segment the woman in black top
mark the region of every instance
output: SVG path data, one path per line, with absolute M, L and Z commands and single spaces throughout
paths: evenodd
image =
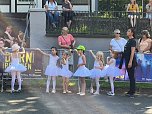
M 132 29 L 128 29 L 127 34 L 129 40 L 128 41 L 125 46 L 124 51 L 123 57 L 122 60 L 123 60 L 124 57 L 125 61 L 125 63 L 129 78 L 130 82 L 130 89 L 127 93 L 127 95 L 130 95 L 128 96 L 133 97 L 135 93 L 135 78 L 134 74 L 136 65 L 135 50 L 136 48 L 135 33 L 133 29 L 131 28 Z M 122 65 L 122 62 L 121 60 L 120 69 Z
M 73 16 L 72 5 L 70 1 L 68 0 L 63 0 L 63 2 L 62 6 L 64 19 L 65 27 L 66 25 L 69 29 L 70 28 L 72 21 Z

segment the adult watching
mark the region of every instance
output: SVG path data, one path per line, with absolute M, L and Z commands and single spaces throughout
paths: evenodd
M 115 29 L 117 30 L 114 30 L 114 37 L 110 42 L 110 50 L 120 52 L 124 52 L 124 46 L 126 45 L 127 41 L 128 40 L 126 40 L 119 35 L 121 34 L 119 29 Z
M 75 44 L 75 40 L 73 36 L 71 34 L 67 34 L 69 33 L 69 31 L 67 27 L 63 27 L 62 29 L 62 33 L 58 38 L 58 46 L 59 44 L 60 48 L 66 50 L 64 49 L 68 50 L 73 49 Z M 71 53 L 71 59 L 69 60 L 69 64 L 73 64 L 73 57 Z
M 136 4 L 136 0 L 131 0 L 131 3 L 128 4 L 126 12 L 127 11 L 129 13 L 128 17 L 130 20 L 131 26 L 134 27 L 135 27 L 136 23 L 136 20 L 138 16 L 137 15 L 138 11 L 139 13 L 139 8 L 137 2 Z
M 46 13 L 50 23 L 51 23 L 54 28 L 56 28 L 56 24 L 58 23 L 59 14 L 60 13 L 55 10 L 58 10 L 57 2 L 54 0 L 47 0 L 45 6 L 44 6 L 46 10 Z
M 63 2 L 62 6 L 64 19 L 65 27 L 66 25 L 69 29 L 70 28 L 72 21 L 73 17 L 73 13 L 72 8 L 73 8 L 71 3 L 70 0 L 63 0 Z
M 143 30 L 142 33 L 142 39 L 141 37 L 138 41 L 138 51 L 142 53 L 150 53 L 151 49 L 152 41 L 150 38 L 150 34 L 149 33 L 147 30 Z
M 130 28 L 132 29 L 128 29 L 127 34 L 129 40 L 128 41 L 125 46 L 124 50 L 124 54 L 123 54 L 121 63 L 119 67 L 120 68 L 122 67 L 123 59 L 125 59 L 125 64 L 128 74 L 130 82 L 130 88 L 128 92 L 127 91 L 127 95 L 128 95 L 132 98 L 134 97 L 135 91 L 136 90 L 135 87 L 136 81 L 135 83 L 135 78 L 134 74 L 135 72 L 135 68 L 137 64 L 135 55 L 136 43 L 135 38 L 135 34 L 134 29 Z

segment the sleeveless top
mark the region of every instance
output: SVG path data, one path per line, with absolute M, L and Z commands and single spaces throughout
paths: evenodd
M 57 56 L 52 56 L 50 53 L 50 56 L 49 65 L 54 66 L 56 66 L 57 62 L 57 60 L 60 58 Z
M 69 65 L 68 60 L 66 60 L 66 64 L 62 64 L 62 68 L 65 69 L 69 69 Z
M 113 58 L 109 59 L 114 61 L 108 66 L 111 67 L 115 67 L 116 63 L 116 60 Z
M 100 65 L 98 61 L 96 59 L 94 63 L 94 69 L 96 67 L 100 67 Z
M 19 64 L 19 56 L 17 52 L 17 57 L 12 57 L 12 53 L 11 56 L 11 64 Z
M 132 12 L 137 12 L 137 4 L 130 4 L 129 9 L 128 10 Z
M 82 56 L 80 56 L 78 60 L 78 64 L 82 64 L 83 62 Z M 86 66 L 84 65 L 80 67 Z
M 152 42 L 151 39 L 147 39 L 144 41 L 142 40 L 137 42 L 139 42 L 139 49 L 142 51 L 146 49 L 149 45 L 149 42 Z M 145 51 L 148 52 L 150 52 L 150 50 Z

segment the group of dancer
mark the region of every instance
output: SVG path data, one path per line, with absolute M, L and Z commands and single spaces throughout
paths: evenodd
M 111 87 L 111 91 L 106 94 L 113 96 L 114 94 L 115 96 L 114 89 L 114 85 L 113 78 L 120 75 L 120 72 L 118 68 L 116 66 L 115 68 L 116 60 L 118 54 L 113 51 L 110 51 L 110 57 L 107 58 L 107 64 L 105 65 L 104 59 L 104 55 L 102 51 L 98 51 L 95 56 L 92 50 L 89 51 L 92 55 L 94 58 L 94 66 L 92 70 L 89 70 L 89 69 L 85 67 L 86 63 L 85 48 L 83 45 L 79 45 L 74 51 L 76 51 L 79 57 L 78 62 L 77 69 L 75 73 L 72 73 L 69 69 L 69 65 L 68 61 L 70 57 L 70 55 L 69 51 L 65 50 L 62 53 L 62 57 L 59 57 L 57 53 L 57 49 L 56 47 L 52 47 L 51 49 L 51 53 L 49 54 L 48 54 L 44 52 L 39 49 L 35 49 L 41 52 L 43 54 L 50 57 L 49 64 L 46 68 L 45 73 L 46 76 L 47 74 L 46 89 L 46 93 L 49 93 L 50 87 L 50 83 L 51 79 L 53 82 L 53 86 L 52 93 L 56 93 L 56 77 L 58 76 L 62 76 L 63 78 L 63 93 L 73 93 L 68 89 L 69 83 L 69 78 L 73 76 L 74 77 L 79 77 L 80 81 L 80 91 L 76 94 L 79 94 L 81 96 L 85 95 L 86 86 L 85 77 L 89 77 L 92 79 L 91 83 L 91 87 L 90 92 L 97 95 L 99 94 L 99 87 L 100 89 L 99 79 L 102 77 L 109 77 Z M 5 56 L 11 56 L 11 65 L 5 69 L 5 72 L 7 72 L 11 73 L 12 78 L 11 85 L 11 91 L 12 93 L 15 92 L 14 87 L 16 76 L 18 80 L 19 87 L 17 91 L 21 91 L 21 82 L 22 84 L 21 77 L 21 72 L 23 72 L 27 70 L 26 67 L 19 63 L 20 55 L 25 54 L 25 51 L 23 47 L 20 51 L 20 46 L 17 45 L 19 44 L 14 44 L 12 47 L 12 52 L 7 53 L 2 50 L 0 50 L 1 54 L 3 54 Z M 94 79 L 96 83 L 96 90 L 94 93 L 93 88 L 93 81 Z

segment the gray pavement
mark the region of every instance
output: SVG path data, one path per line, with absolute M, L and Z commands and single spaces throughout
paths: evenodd
M 80 96 L 75 93 L 69 94 L 62 94 L 62 93 L 61 89 L 58 90 L 56 94 L 46 94 L 45 92 L 45 88 L 37 88 L 33 87 L 32 89 L 31 87 L 26 89 L 20 93 L 16 93 L 12 94 L 8 92 L 0 93 L 0 114 L 52 114 L 145 114 L 152 114 L 152 95 L 139 95 L 137 96 L 133 99 L 127 97 L 122 94 L 117 94 L 116 96 L 112 96 L 112 97 L 105 95 L 107 94 L 103 91 L 100 95 L 92 95 L 88 93 L 87 94 L 86 96 Z

